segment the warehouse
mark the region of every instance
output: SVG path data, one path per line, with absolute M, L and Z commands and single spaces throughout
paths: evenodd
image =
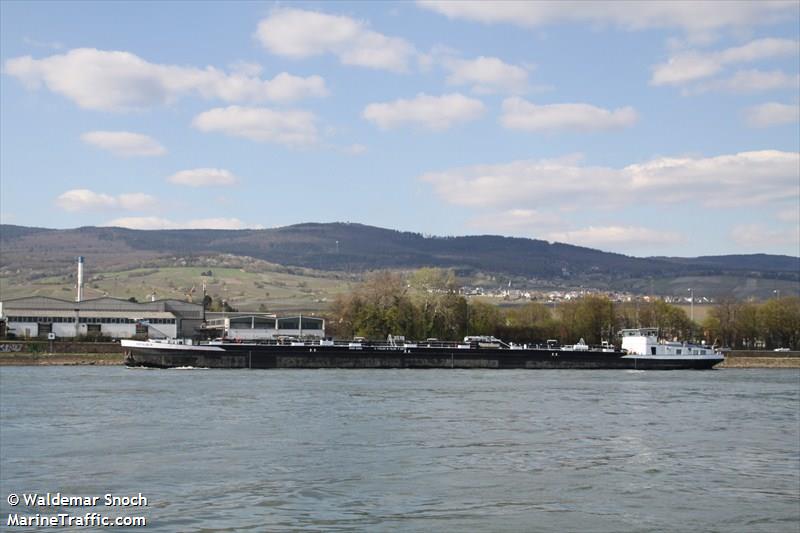
M 203 315 L 202 305 L 171 299 L 167 299 L 141 303 L 108 297 L 86 300 L 79 302 L 39 296 L 0 301 L 0 317 L 5 323 L 8 333 L 20 338 L 48 337 L 51 332 L 56 338 L 95 337 L 127 338 L 138 336 L 157 338 L 191 337 L 202 323 Z
M 324 319 L 300 315 L 283 317 L 262 313 L 206 313 L 207 324 L 204 328 L 204 312 L 201 304 L 172 299 L 166 299 L 140 303 L 108 297 L 77 302 L 48 297 L 35 296 L 0 301 L 0 318 L 6 329 L 6 334 L 21 338 L 46 338 L 51 334 L 58 338 L 95 337 L 121 338 L 144 337 L 153 339 L 166 338 L 192 338 L 200 334 L 251 340 L 285 337 L 324 337 Z

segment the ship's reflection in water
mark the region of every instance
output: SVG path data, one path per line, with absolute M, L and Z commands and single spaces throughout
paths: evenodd
M 0 373 L 0 397 L 2 516 L 10 512 L 5 493 L 38 490 L 69 494 L 142 493 L 148 498 L 148 531 L 410 530 L 415 531 L 796 531 L 800 520 L 798 497 L 800 482 L 797 370 L 721 370 L 709 372 L 378 370 L 181 371 L 83 367 L 5 368 Z

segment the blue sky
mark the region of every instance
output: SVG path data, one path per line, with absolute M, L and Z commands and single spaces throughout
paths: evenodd
M 0 214 L 4 223 L 62 228 L 90 225 L 117 225 L 144 229 L 272 227 L 304 222 L 348 221 L 437 235 L 502 234 L 572 243 L 639 256 L 767 252 L 800 255 L 800 29 L 797 2 L 424 2 L 413 3 L 1 2 Z

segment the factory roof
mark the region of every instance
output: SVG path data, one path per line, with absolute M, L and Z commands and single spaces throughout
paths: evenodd
M 4 314 L 8 314 L 12 310 L 22 310 L 73 311 L 77 310 L 81 312 L 90 311 L 110 311 L 139 313 L 144 312 L 179 312 L 183 314 L 190 313 L 202 313 L 202 308 L 201 304 L 172 299 L 165 299 L 148 302 L 134 302 L 117 298 L 107 297 L 85 300 L 79 302 L 43 296 L 33 296 L 4 300 L 0 304 Z

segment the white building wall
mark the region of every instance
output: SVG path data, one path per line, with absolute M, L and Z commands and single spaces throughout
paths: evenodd
M 76 337 L 76 323 L 52 323 L 52 332 L 58 337 Z
M 307 330 L 291 329 L 259 329 L 229 328 L 227 334 L 228 338 L 247 340 L 272 339 L 279 337 L 301 337 L 299 336 L 307 337 L 311 336 L 320 338 L 324 337 L 324 330 L 315 330 L 311 329 Z
M 320 338 L 324 337 L 324 330 L 320 329 L 280 329 L 276 331 L 276 335 L 282 336 L 307 337 L 318 337 Z
M 276 329 L 254 329 L 232 328 L 228 330 L 228 338 L 247 340 L 269 339 L 273 339 L 276 333 Z
M 136 329 L 135 324 L 101 324 L 101 335 L 114 338 L 129 338 L 134 336 Z M 86 324 L 81 324 L 81 326 L 86 326 Z M 81 329 L 85 331 L 85 327 Z
M 34 337 L 38 336 L 38 323 L 24 322 L 8 322 L 7 326 L 10 331 L 20 338 L 27 337 Z

